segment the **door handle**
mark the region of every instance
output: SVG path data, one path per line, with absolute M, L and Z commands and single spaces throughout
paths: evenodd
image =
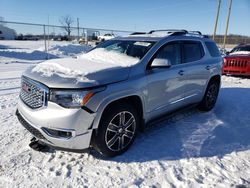
M 182 70 L 181 70 L 177 73 L 182 76 L 184 75 L 184 71 Z
M 211 67 L 210 66 L 206 66 L 205 68 L 206 70 L 210 70 Z

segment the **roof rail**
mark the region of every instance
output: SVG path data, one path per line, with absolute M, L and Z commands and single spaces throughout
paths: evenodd
M 171 29 L 166 29 L 161 30 L 152 30 L 147 34 L 152 34 L 156 32 L 167 32 L 165 33 L 169 35 L 167 36 L 175 36 L 186 35 L 197 36 L 205 38 L 210 38 L 206 35 L 204 35 L 199 31 L 189 31 L 185 30 Z
M 171 33 L 170 36 L 178 36 L 188 34 L 186 31 L 178 31 Z
M 199 31 L 188 31 L 188 33 L 196 34 L 201 35 L 203 34 Z
M 152 30 L 147 34 L 152 34 L 156 32 L 164 32 L 164 31 L 168 33 L 166 34 L 171 34 L 171 35 L 178 32 L 178 33 L 182 33 L 185 34 L 189 32 L 186 30 L 171 29 L 163 29 L 161 30 Z
M 147 33 L 145 32 L 134 32 L 129 35 L 142 35 Z
M 205 38 L 209 38 L 209 36 L 208 35 L 204 35 L 199 31 L 188 31 L 188 34 L 195 36 L 199 36 Z

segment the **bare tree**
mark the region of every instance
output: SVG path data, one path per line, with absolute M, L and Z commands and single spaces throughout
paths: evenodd
M 69 15 L 65 15 L 67 16 L 62 17 L 59 21 L 63 27 L 63 29 L 67 32 L 68 38 L 69 40 L 70 38 L 70 36 L 72 29 L 71 27 L 74 22 L 71 16 Z

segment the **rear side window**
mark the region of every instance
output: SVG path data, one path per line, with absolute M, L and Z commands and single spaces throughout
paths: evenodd
M 183 63 L 186 63 L 196 61 L 201 59 L 204 55 L 204 51 L 202 46 L 200 42 L 196 41 L 184 41 L 183 44 Z
M 217 46 L 214 42 L 205 42 L 205 44 L 209 52 L 212 57 L 220 57 L 220 53 Z

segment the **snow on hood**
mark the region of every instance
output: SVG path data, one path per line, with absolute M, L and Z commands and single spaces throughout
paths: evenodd
M 250 55 L 250 51 L 238 51 L 230 53 L 230 55 Z
M 79 58 L 82 59 L 87 59 L 92 61 L 96 61 L 102 63 L 107 63 L 114 64 L 114 66 L 118 66 L 127 67 L 136 64 L 139 60 L 139 58 L 132 57 L 127 55 L 126 54 L 112 51 L 109 51 L 103 48 L 96 48 L 88 53 L 80 55 Z
M 81 55 L 77 58 L 66 58 L 49 60 L 39 64 L 35 66 L 32 70 L 32 72 L 36 72 L 41 74 L 41 76 L 48 77 L 55 75 L 59 76 L 63 78 L 75 78 L 79 82 L 97 82 L 94 80 L 89 80 L 87 77 L 88 74 L 95 73 L 102 70 L 123 67 L 128 67 L 136 64 L 139 60 L 138 58 L 134 58 L 117 52 L 113 52 L 102 49 L 96 49 L 86 54 Z
M 91 82 L 95 82 L 92 80 L 90 80 L 86 77 L 84 76 L 88 73 L 82 71 L 77 68 L 75 70 L 71 65 L 71 68 L 62 65 L 65 63 L 68 64 L 68 63 L 72 63 L 73 61 L 69 62 L 64 60 L 72 60 L 71 58 L 68 58 L 64 59 L 60 59 L 60 63 L 55 60 L 51 61 L 47 61 L 39 64 L 35 66 L 32 70 L 32 72 L 35 72 L 40 73 L 45 77 L 50 77 L 54 75 L 57 75 L 64 78 L 76 78 L 78 82 L 82 81 Z M 74 63 L 74 65 L 80 64 L 76 62 L 75 62 Z

